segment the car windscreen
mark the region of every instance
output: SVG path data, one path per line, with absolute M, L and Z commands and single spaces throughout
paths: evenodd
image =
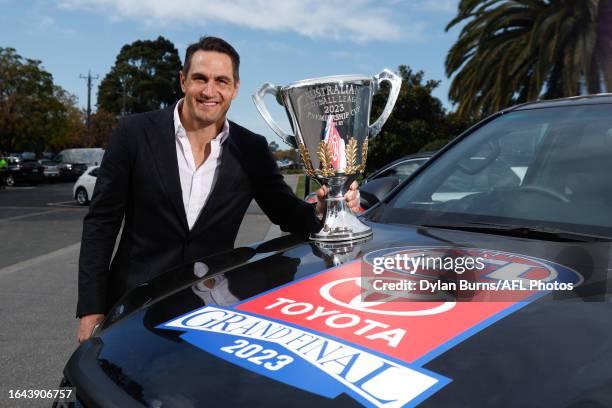
M 382 222 L 441 226 L 469 222 L 518 225 L 528 227 L 536 225 L 612 237 L 612 105 L 601 104 L 516 111 L 505 114 L 483 125 L 449 149 L 402 189 L 370 215 L 371 219 Z

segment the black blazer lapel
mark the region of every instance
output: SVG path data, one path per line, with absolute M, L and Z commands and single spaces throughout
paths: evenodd
M 147 138 L 153 154 L 152 164 L 157 168 L 162 186 L 171 202 L 184 229 L 188 231 L 188 225 L 186 217 L 182 195 L 176 150 L 175 132 L 173 119 L 174 105 L 158 112 L 160 115 L 152 116 L 149 125 L 146 130 Z

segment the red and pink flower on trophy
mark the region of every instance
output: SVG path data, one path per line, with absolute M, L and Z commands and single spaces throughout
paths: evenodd
M 333 117 L 330 115 L 327 120 L 324 132 L 324 141 L 327 145 L 329 149 L 331 158 L 331 166 L 337 171 L 345 169 L 346 165 L 345 142 L 340 135 L 336 127 Z

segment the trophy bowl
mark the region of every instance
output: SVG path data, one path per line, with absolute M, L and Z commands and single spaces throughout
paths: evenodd
M 372 235 L 372 229 L 360 221 L 345 205 L 344 195 L 351 184 L 365 169 L 369 139 L 377 135 L 388 118 L 398 97 L 401 85 L 401 77 L 386 69 L 374 76 L 346 75 L 323 77 L 299 81 L 283 87 L 267 83 L 253 96 L 253 100 L 261 115 L 275 133 L 289 145 L 297 150 L 303 171 L 320 184 L 328 186 L 327 207 L 322 229 L 317 233 L 313 233 L 310 238 L 317 241 L 341 241 L 358 239 Z M 264 96 L 271 93 L 285 108 L 294 134 L 282 129 L 271 116 L 264 102 Z M 379 118 L 370 126 L 369 122 L 372 99 L 383 81 L 390 81 L 391 89 L 384 109 Z

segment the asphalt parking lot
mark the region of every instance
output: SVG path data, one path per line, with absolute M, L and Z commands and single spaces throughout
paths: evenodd
M 9 400 L 9 390 L 38 389 L 55 389 L 59 383 L 63 367 L 77 345 L 75 336 L 78 322 L 74 317 L 77 291 L 77 266 L 83 218 L 88 208 L 77 205 L 72 198 L 72 182 L 8 188 L 0 191 L 0 324 L 2 328 L 0 334 L 0 406 L 15 407 L 50 406 L 50 400 Z M 252 203 L 243 222 L 236 242 L 238 246 L 276 237 L 281 231 L 272 225 L 256 204 Z M 286 181 L 295 188 L 297 176 L 287 176 Z

